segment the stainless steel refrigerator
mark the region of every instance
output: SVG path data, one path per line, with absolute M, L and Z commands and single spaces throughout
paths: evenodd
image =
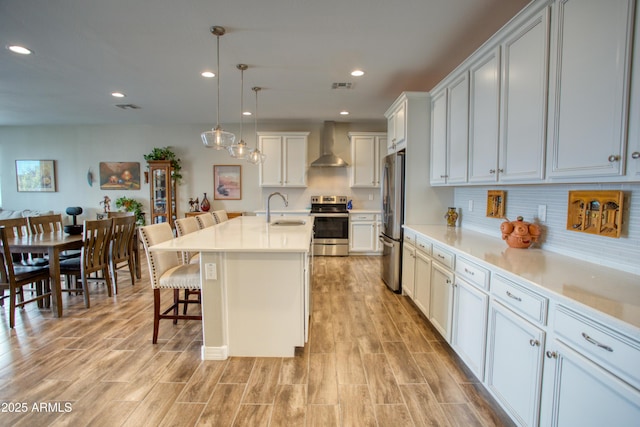
M 385 157 L 382 168 L 382 184 L 381 189 L 382 211 L 382 226 L 379 238 L 383 246 L 382 266 L 381 271 L 383 280 L 390 289 L 397 293 L 401 293 L 401 279 L 402 227 L 404 220 L 404 178 L 405 152 L 399 152 Z

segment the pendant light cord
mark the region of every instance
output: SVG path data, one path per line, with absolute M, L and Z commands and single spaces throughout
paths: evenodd
M 218 35 L 216 36 L 217 40 L 217 94 L 217 116 L 216 129 L 219 129 L 219 125 L 220 121 L 219 119 L 220 113 L 220 61 L 219 59 L 220 55 L 220 51 L 219 44 L 220 36 Z

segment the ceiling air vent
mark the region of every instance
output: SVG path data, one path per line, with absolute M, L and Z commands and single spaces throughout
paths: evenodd
M 141 107 L 134 104 L 116 104 L 116 107 L 120 108 L 124 110 L 133 109 L 140 109 Z
M 352 87 L 352 83 L 350 82 L 334 82 L 336 83 L 332 83 L 332 89 L 351 89 Z

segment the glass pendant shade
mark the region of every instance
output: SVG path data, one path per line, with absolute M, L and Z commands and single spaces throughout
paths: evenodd
M 231 157 L 239 159 L 245 159 L 249 153 L 249 148 L 243 140 L 242 140 L 237 144 L 235 144 L 229 147 L 228 150 Z
M 247 161 L 252 164 L 263 164 L 266 159 L 266 155 L 261 152 L 258 148 L 254 148 L 256 149 L 251 150 L 247 157 Z
M 201 136 L 204 146 L 208 148 L 215 148 L 216 150 L 225 149 L 233 145 L 235 141 L 235 135 L 229 132 L 224 131 L 218 126 L 210 131 L 203 132 Z
M 211 33 L 216 36 L 217 46 L 216 56 L 217 60 L 216 68 L 217 90 L 217 109 L 216 126 L 210 131 L 206 131 L 201 134 L 202 141 L 205 147 L 210 148 L 214 148 L 217 150 L 226 149 L 235 143 L 235 135 L 229 132 L 224 131 L 220 126 L 219 122 L 220 108 L 220 36 L 224 35 L 226 31 L 224 27 L 216 26 L 212 26 L 210 29 Z

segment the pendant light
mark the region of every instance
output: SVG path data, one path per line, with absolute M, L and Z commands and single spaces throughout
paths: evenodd
M 204 145 L 208 148 L 214 148 L 218 150 L 227 148 L 234 144 L 235 139 L 235 135 L 232 133 L 224 131 L 220 126 L 219 122 L 220 108 L 220 50 L 219 45 L 220 36 L 224 35 L 226 31 L 224 27 L 218 26 L 212 26 L 210 30 L 212 34 L 216 36 L 217 44 L 217 110 L 216 127 L 210 131 L 202 132 L 201 137 Z
M 253 87 L 252 89 L 255 93 L 255 103 L 254 122 L 255 128 L 256 148 L 250 151 L 249 155 L 247 157 L 247 161 L 252 164 L 263 164 L 267 156 L 261 152 L 258 147 L 258 128 L 257 124 L 258 120 L 258 92 L 263 88 L 259 87 Z
M 231 157 L 238 159 L 246 159 L 249 153 L 249 149 L 243 139 L 243 115 L 244 117 L 243 105 L 244 71 L 249 67 L 245 64 L 238 64 L 237 67 L 241 73 L 240 105 L 240 141 L 236 144 L 231 145 L 228 149 Z

